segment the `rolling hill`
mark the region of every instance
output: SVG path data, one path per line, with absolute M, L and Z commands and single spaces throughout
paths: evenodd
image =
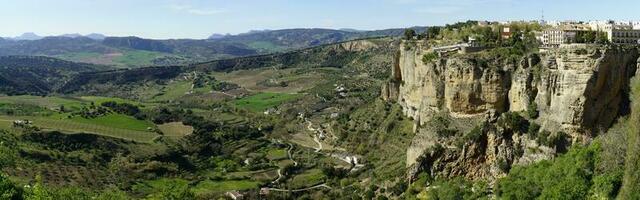
M 110 69 L 110 67 L 90 64 L 71 62 L 53 58 L 38 56 L 5 56 L 0 58 L 0 93 L 11 94 L 28 94 L 43 95 L 52 91 L 74 75 L 85 72 Z
M 187 64 L 214 60 L 275 53 L 364 38 L 394 36 L 401 36 L 405 29 L 393 29 L 370 31 L 336 30 L 329 29 L 283 29 L 285 30 L 257 31 L 235 35 L 228 35 L 221 37 L 215 37 L 211 39 L 178 39 L 158 40 L 135 37 L 101 37 L 74 35 L 45 37 L 40 39 L 26 40 L 20 40 L 4 39 L 0 40 L 0 56 L 17 55 L 48 56 L 76 62 L 83 62 L 104 65 L 109 65 L 119 68 L 134 68 L 155 65 L 174 65 Z M 419 32 L 425 31 L 427 27 L 413 27 Z

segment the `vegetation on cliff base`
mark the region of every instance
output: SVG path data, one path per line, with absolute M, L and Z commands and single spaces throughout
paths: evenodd
M 566 153 L 552 160 L 547 160 L 526 166 L 514 166 L 506 177 L 498 180 L 494 192 L 502 199 L 611 199 L 624 196 L 618 194 L 622 186 L 625 148 L 619 146 L 620 142 L 625 141 L 625 126 L 626 120 L 623 119 L 608 132 L 599 136 L 588 146 L 575 146 Z M 559 132 L 550 138 L 562 137 L 565 133 Z M 632 195 L 621 199 L 636 199 Z M 557 142 L 556 139 L 549 139 L 551 143 Z
M 640 199 L 640 177 L 640 126 L 639 128 L 640 120 L 640 82 L 638 78 L 635 78 L 632 82 L 632 89 L 631 106 L 632 112 L 626 124 L 628 147 L 625 162 L 625 169 L 623 185 L 620 197 L 623 199 Z

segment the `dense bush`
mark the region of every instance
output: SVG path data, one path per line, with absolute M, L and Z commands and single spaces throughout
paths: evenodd
M 411 29 L 405 29 L 404 35 L 404 39 L 409 40 L 413 39 L 416 35 L 417 35 L 415 30 Z
M 516 131 L 520 133 L 527 133 L 529 129 L 529 124 L 528 120 L 521 116 L 517 113 L 512 112 L 508 112 L 503 115 L 499 121 L 499 124 L 504 127 L 510 128 L 514 131 Z
M 426 191 L 426 199 L 435 200 L 465 200 L 480 199 L 485 198 L 488 194 L 488 185 L 483 182 L 479 182 L 473 183 L 466 180 L 460 177 L 447 180 L 439 180 L 434 183 Z
M 533 102 L 529 104 L 527 108 L 527 114 L 531 119 L 535 119 L 538 118 L 539 114 L 538 107 L 537 109 L 537 104 L 534 102 Z
M 113 110 L 114 112 L 131 116 L 135 116 L 139 114 L 140 113 L 140 109 L 136 106 L 132 104 L 126 103 L 119 103 L 112 101 L 106 101 L 108 102 L 104 102 L 101 104 L 103 107 L 107 107 Z
M 438 54 L 434 52 L 429 52 L 431 53 L 425 53 L 427 54 L 423 55 L 422 62 L 426 64 L 429 63 L 438 58 Z
M 502 199 L 585 199 L 593 194 L 600 194 L 603 196 L 610 197 L 619 190 L 621 184 L 621 180 L 620 172 L 611 174 L 599 174 L 595 173 L 595 167 L 598 161 L 597 156 L 601 148 L 597 145 L 593 145 L 588 147 L 575 147 L 566 154 L 559 157 L 553 161 L 544 161 L 528 166 L 517 166 L 512 169 L 508 176 L 499 180 L 496 187 L 496 194 Z
M 527 130 L 527 133 L 530 138 L 537 138 L 539 134 L 541 126 L 536 123 L 530 123 Z
M 23 199 L 23 190 L 14 183 L 9 180 L 9 179 L 2 175 L 0 175 L 0 199 L 13 200 Z

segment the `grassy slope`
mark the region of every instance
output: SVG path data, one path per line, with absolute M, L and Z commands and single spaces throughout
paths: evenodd
M 60 105 L 64 105 L 65 109 L 80 109 L 85 102 L 78 101 L 77 99 L 66 98 L 62 97 L 48 97 L 34 96 L 23 95 L 19 96 L 6 96 L 0 97 L 0 103 L 19 104 L 27 104 L 45 107 L 49 109 L 57 109 Z
M 619 196 L 622 199 L 640 199 L 640 126 L 640 81 L 636 78 L 632 83 L 632 113 L 627 123 L 628 133 L 628 145 L 627 154 L 625 162 L 625 172 L 622 190 Z
M 140 142 L 148 142 L 158 135 L 146 130 L 146 125 L 151 125 L 147 122 L 141 121 L 136 121 L 126 118 L 122 118 L 118 116 L 106 116 L 101 119 L 93 121 L 93 119 L 63 119 L 51 117 L 39 117 L 27 116 L 23 117 L 9 116 L 0 116 L 0 128 L 7 125 L 3 121 L 9 121 L 25 119 L 31 120 L 35 126 L 48 130 L 55 130 L 70 133 L 89 133 L 112 137 L 132 140 Z M 107 123 L 111 121 L 119 121 L 124 123 Z M 133 130 L 129 128 L 134 128 L 140 130 Z M 145 126 L 143 130 L 141 125 Z
M 192 83 L 191 81 L 174 81 L 169 84 L 162 89 L 162 91 L 161 95 L 157 96 L 150 100 L 152 101 L 165 101 L 174 100 L 181 97 L 185 95 L 190 91 Z
M 117 128 L 122 129 L 138 131 L 146 131 L 148 127 L 152 127 L 155 126 L 151 123 L 146 121 L 136 119 L 130 116 L 119 114 L 111 114 L 99 117 L 91 119 L 88 119 L 80 117 L 74 117 L 69 120 L 80 123 L 92 124 Z
M 323 182 L 326 178 L 326 177 L 320 169 L 311 169 L 313 170 L 308 170 L 301 174 L 294 177 L 293 178 L 290 182 L 290 187 L 296 189 L 300 188 L 309 187 L 323 183 Z
M 141 105 L 139 103 L 117 98 L 88 96 L 82 97 L 51 97 L 29 96 L 8 96 L 4 97 L 0 97 L 0 104 L 19 105 L 30 105 L 42 107 L 43 111 L 48 111 L 49 114 L 45 115 L 15 116 L 0 116 L 0 128 L 6 129 L 11 127 L 11 122 L 15 120 L 26 119 L 34 121 L 34 125 L 44 129 L 53 130 L 70 133 L 78 133 L 82 132 L 91 133 L 118 138 L 129 139 L 141 142 L 147 142 L 158 135 L 146 129 L 149 127 L 154 127 L 154 125 L 148 121 L 138 120 L 130 116 L 119 114 L 111 114 L 91 119 L 78 117 L 68 118 L 68 114 L 58 114 L 56 110 L 63 105 L 67 111 L 75 110 L 79 110 L 84 106 L 86 106 L 93 102 L 98 105 L 103 102 L 109 101 L 124 102 Z

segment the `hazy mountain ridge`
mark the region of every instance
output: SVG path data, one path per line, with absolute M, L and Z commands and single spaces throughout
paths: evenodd
M 133 36 L 125 37 L 106 37 L 100 34 L 91 34 L 84 36 L 77 34 L 67 34 L 60 36 L 43 37 L 36 40 L 16 40 L 11 38 L 0 40 L 0 56 L 13 55 L 38 55 L 55 57 L 72 61 L 109 65 L 116 65 L 120 67 L 139 67 L 151 65 L 170 65 L 200 62 L 212 60 L 274 53 L 364 38 L 373 37 L 400 36 L 405 29 L 391 29 L 371 31 L 338 30 L 328 29 L 285 29 L 283 30 L 268 30 L 256 31 L 235 35 L 215 35 L 209 39 L 167 39 L 161 40 L 141 38 Z M 423 32 L 427 27 L 415 27 L 416 32 Z

